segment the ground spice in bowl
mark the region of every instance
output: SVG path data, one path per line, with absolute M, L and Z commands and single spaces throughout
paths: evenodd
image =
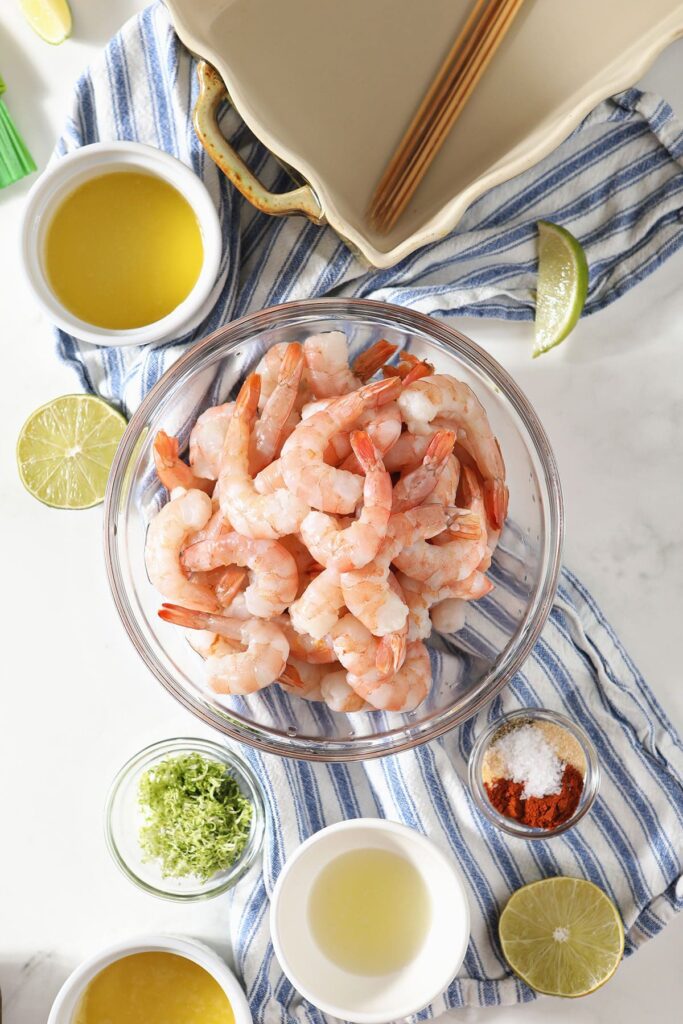
M 551 831 L 571 818 L 577 809 L 583 791 L 586 768 L 585 756 L 577 739 L 568 730 L 550 721 L 526 719 L 504 725 L 493 737 L 484 755 L 482 763 L 482 778 L 489 801 L 499 813 L 526 826 Z

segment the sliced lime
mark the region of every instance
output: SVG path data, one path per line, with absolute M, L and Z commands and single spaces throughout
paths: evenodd
M 499 934 L 504 955 L 513 971 L 538 992 L 565 997 L 576 997 L 588 994 L 604 984 L 614 973 L 623 955 L 624 943 L 623 925 L 616 906 L 599 887 L 585 880 L 566 877 L 554 877 L 526 885 L 511 896 L 500 918 Z
M 79 509 L 91 507 L 103 501 L 110 468 L 117 448 L 126 426 L 124 417 L 99 397 L 77 394 L 57 398 L 33 412 L 22 427 L 17 444 L 17 458 L 19 474 L 24 485 L 31 494 L 47 505 L 57 508 Z
M 67 0 L 20 0 L 22 10 L 26 19 L 35 32 L 48 43 L 56 45 L 61 43 L 70 36 L 72 27 L 72 15 Z
M 588 265 L 583 248 L 574 236 L 564 228 L 546 221 L 538 221 L 539 253 L 534 346 L 532 354 L 534 358 L 554 347 L 566 338 L 573 329 L 581 316 L 588 289 Z

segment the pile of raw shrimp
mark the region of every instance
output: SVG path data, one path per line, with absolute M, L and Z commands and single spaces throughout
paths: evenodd
M 206 684 L 216 694 L 251 694 L 273 683 L 304 699 L 322 701 L 334 711 L 411 711 L 427 697 L 432 683 L 429 654 L 424 643 L 434 626 L 445 633 L 462 627 L 462 603 L 484 597 L 493 587 L 485 576 L 507 512 L 504 461 L 482 405 L 467 385 L 404 352 L 397 366 L 388 365 L 396 347 L 380 340 L 350 365 L 346 340 L 341 332 L 329 332 L 298 343 L 273 345 L 244 383 L 235 402 L 209 408 L 197 419 L 190 436 L 188 466 L 179 456 L 178 440 L 160 431 L 154 441 L 157 474 L 171 497 L 149 524 L 144 557 L 150 581 L 168 601 L 158 613 L 166 621 L 187 628 L 191 644 L 205 659 Z

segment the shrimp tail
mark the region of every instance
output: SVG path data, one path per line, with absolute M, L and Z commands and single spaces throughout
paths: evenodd
M 375 665 L 377 670 L 381 675 L 391 676 L 396 674 L 404 664 L 406 653 L 406 633 L 393 633 L 382 637 L 379 641 L 376 654 Z
M 191 609 L 178 605 L 170 603 L 164 603 L 158 612 L 158 616 L 165 621 L 186 628 L 202 630 L 210 628 L 210 623 L 212 616 L 210 613 Z
M 382 461 L 380 456 L 368 433 L 364 431 L 353 431 L 350 436 L 350 444 L 363 470 L 366 474 L 373 469 L 378 468 L 383 469 Z
M 450 430 L 440 430 L 434 434 L 426 450 L 423 462 L 430 464 L 438 465 L 444 463 L 452 453 L 456 438 L 455 432 Z
M 294 342 L 289 344 L 279 369 L 278 378 L 278 383 L 283 384 L 287 384 L 298 383 L 305 367 L 303 347 L 299 342 Z
M 362 394 L 364 401 L 368 402 L 373 401 L 375 405 L 380 406 L 396 399 L 402 388 L 402 381 L 398 378 L 392 377 L 366 385 L 357 393 Z
M 484 482 L 484 502 L 487 518 L 494 530 L 502 530 L 507 514 L 509 493 L 504 481 L 498 478 Z
M 189 466 L 180 458 L 178 438 L 168 435 L 165 431 L 159 430 L 156 435 L 153 446 L 153 455 L 158 478 L 163 485 L 170 491 L 177 487 L 181 486 L 187 489 L 199 489 L 211 495 L 215 487 L 215 481 L 197 477 Z
M 216 596 L 221 606 L 228 607 L 241 589 L 244 582 L 248 575 L 247 569 L 236 566 L 229 566 L 222 572 L 219 580 L 215 587 Z
M 233 415 L 239 415 L 246 416 L 252 423 L 256 416 L 261 388 L 261 383 L 260 376 L 255 373 L 251 373 L 245 380 L 236 399 Z
M 364 382 L 370 379 L 391 357 L 396 351 L 398 346 L 390 343 L 382 338 L 357 357 L 352 366 L 353 372 L 360 380 Z
M 419 361 L 414 364 L 403 377 L 403 383 L 404 387 L 408 387 L 417 380 L 432 375 L 434 371 L 434 367 L 429 363 L 425 361 Z
M 446 509 L 447 515 L 448 533 L 454 538 L 477 541 L 481 538 L 482 530 L 482 522 L 479 515 L 467 509 L 462 509 L 453 507 Z
M 297 688 L 304 688 L 304 682 L 300 674 L 296 668 L 288 662 L 279 677 L 279 681 L 287 685 Z

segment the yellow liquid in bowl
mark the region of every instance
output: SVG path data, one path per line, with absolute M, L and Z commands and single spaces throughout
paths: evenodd
M 220 985 L 204 968 L 182 956 L 165 952 L 145 952 L 123 957 L 104 968 L 88 985 L 74 1013 L 72 1024 L 234 1024 L 234 1015 L 229 1001 Z
M 165 317 L 187 297 L 197 281 L 203 261 L 203 246 L 200 228 L 193 209 L 178 190 L 156 175 L 130 171 L 118 171 L 100 175 L 81 184 L 62 201 L 47 229 L 44 253 L 45 271 L 55 295 L 70 312 L 87 323 L 111 330 L 131 329 L 148 325 Z
M 426 885 L 416 868 L 404 857 L 382 849 L 363 849 L 348 852 L 335 858 L 320 873 L 312 887 L 308 905 L 309 920 L 313 935 L 321 951 L 337 966 L 352 973 L 363 975 L 383 975 L 399 970 L 415 958 L 424 941 L 431 918 L 431 901 Z

